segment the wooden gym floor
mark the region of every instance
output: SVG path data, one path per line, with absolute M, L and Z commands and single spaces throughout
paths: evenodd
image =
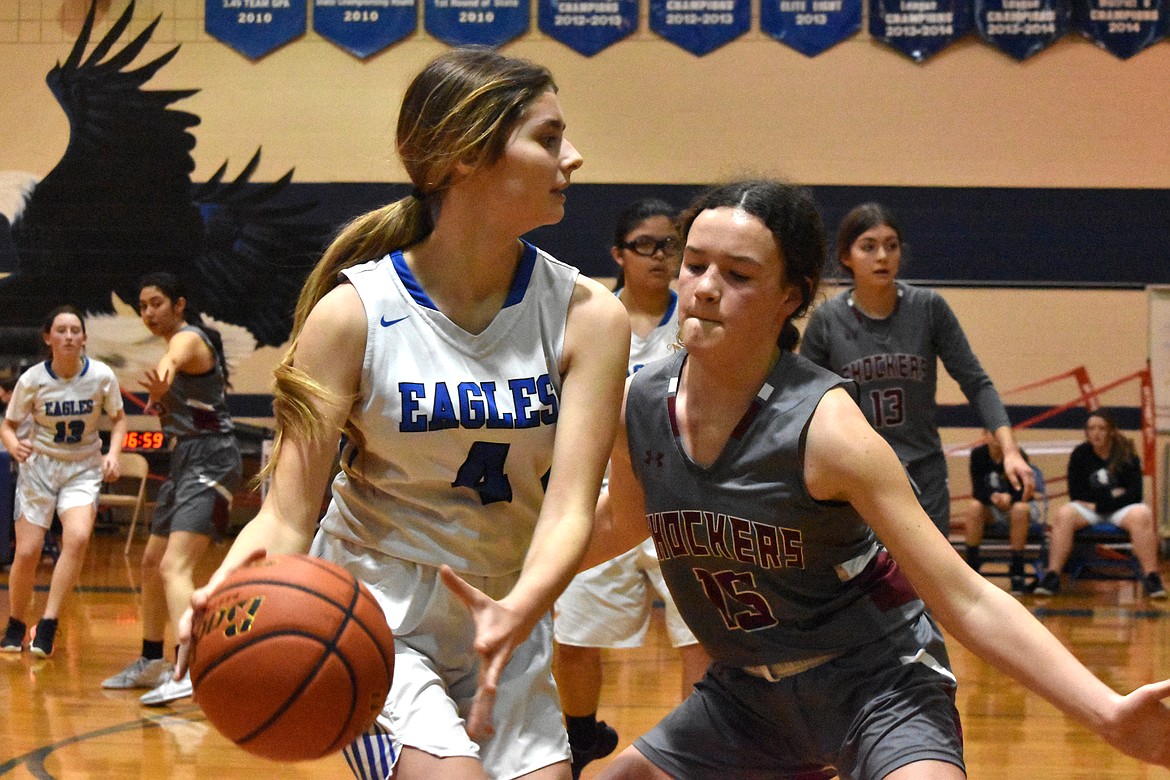
M 100 533 L 94 537 L 79 588 L 66 605 L 54 657 L 42 661 L 27 654 L 0 654 L 0 778 L 219 778 L 278 773 L 281 778 L 337 778 L 350 776 L 341 756 L 295 765 L 277 765 L 251 756 L 219 736 L 189 699 L 164 708 L 141 708 L 135 691 L 104 691 L 99 682 L 133 660 L 140 648 L 136 559 L 122 557 L 122 533 Z M 960 684 L 959 707 L 964 723 L 969 776 L 982 779 L 1073 780 L 1170 778 L 1170 771 L 1145 766 L 1115 753 L 1100 740 L 951 641 L 950 652 Z M 1048 600 L 1029 598 L 1024 602 L 1097 674 L 1119 692 L 1170 675 L 1170 603 L 1145 601 L 1132 582 L 1081 581 L 1069 592 Z M 622 749 L 669 710 L 678 694 L 678 660 L 665 638 L 659 609 L 647 645 L 641 649 L 606 652 L 600 717 L 618 729 Z M 7 573 L 0 574 L 0 617 L 8 619 Z M 219 547 L 208 558 L 204 579 L 227 548 Z M 38 573 L 38 585 L 47 586 L 51 566 L 45 562 Z M 587 767 L 583 778 L 595 777 L 604 760 Z M 131 555 L 140 555 L 142 540 L 138 540 Z M 43 587 L 37 592 L 38 608 L 44 601 Z

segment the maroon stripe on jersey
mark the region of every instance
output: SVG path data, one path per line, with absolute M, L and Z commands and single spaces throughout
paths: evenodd
M 667 398 L 668 414 L 673 436 L 678 437 L 679 435 L 679 428 L 676 416 L 676 396 L 673 394 L 669 394 Z
M 886 550 L 881 550 L 870 565 L 855 579 L 855 583 L 880 610 L 887 611 L 919 599 L 917 593 L 901 571 L 896 562 Z
M 749 427 L 761 410 L 763 405 L 759 399 L 753 399 L 751 404 L 731 434 L 734 439 L 742 439 Z

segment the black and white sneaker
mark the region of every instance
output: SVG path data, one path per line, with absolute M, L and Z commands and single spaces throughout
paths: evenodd
M 26 628 L 25 624 L 10 617 L 2 640 L 0 640 L 0 652 L 11 653 L 20 653 L 23 649 L 23 641 Z
M 1033 594 L 1039 596 L 1051 596 L 1056 595 L 1060 592 L 1061 586 L 1059 575 L 1053 571 L 1048 571 L 1033 591 Z
M 1143 580 L 1143 584 L 1147 597 L 1153 599 L 1167 599 L 1168 593 L 1158 572 L 1150 572 Z
M 41 658 L 48 658 L 52 655 L 58 623 L 57 619 L 41 619 L 33 630 L 29 649 L 32 654 Z
M 571 751 L 572 759 L 571 770 L 573 780 L 579 780 L 580 775 L 585 766 L 592 761 L 608 756 L 616 749 L 619 740 L 617 731 L 603 721 L 597 721 L 597 726 L 593 739 L 587 746 L 579 747 L 571 744 Z

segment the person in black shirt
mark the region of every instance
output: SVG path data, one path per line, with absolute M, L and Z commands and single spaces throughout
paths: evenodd
M 986 525 L 990 524 L 998 533 L 1007 534 L 1011 551 L 1009 571 L 1011 593 L 1019 594 L 1026 592 L 1024 555 L 1030 524 L 1041 522 L 1042 508 L 1038 499 L 1043 496 L 1043 477 L 1033 464 L 1036 488 L 1030 501 L 1023 500 L 1022 490 L 1012 486 L 1005 473 L 1003 450 L 995 436 L 985 430 L 984 443 L 971 450 L 969 465 L 973 496 L 960 511 L 964 518 L 967 563 L 976 571 L 980 570 L 982 559 L 980 551 Z M 1028 462 L 1027 455 L 1021 450 L 1021 455 Z
M 1141 464 L 1132 442 L 1118 430 L 1114 416 L 1106 410 L 1094 410 L 1085 425 L 1086 441 L 1075 448 L 1070 456 L 1068 470 L 1069 502 L 1054 512 L 1052 519 L 1048 571 L 1035 591 L 1037 595 L 1053 595 L 1060 590 L 1060 574 L 1072 550 L 1074 533 L 1079 529 L 1091 525 L 1106 524 L 1122 528 L 1129 534 L 1135 555 L 1144 572 L 1143 583 L 1148 598 L 1166 599 L 1167 593 L 1157 569 L 1157 534 L 1151 509 L 1144 503 Z

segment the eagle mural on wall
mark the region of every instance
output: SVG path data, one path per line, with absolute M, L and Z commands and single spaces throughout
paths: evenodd
M 233 179 L 226 163 L 201 185 L 192 183 L 194 137 L 189 130 L 201 122 L 197 115 L 171 107 L 199 90 L 145 90 L 144 85 L 177 54 L 180 46 L 138 67 L 133 63 L 150 40 L 161 15 L 117 52 L 113 48 L 132 20 L 135 4 L 133 0 L 86 57 L 94 24 L 96 4 L 91 4 L 81 31 L 67 59 L 50 70 L 46 80 L 69 120 L 69 141 L 63 157 L 42 180 L 8 171 L 0 180 L 9 191 L 0 197 L 0 269 L 6 261 L 13 273 L 0 280 L 0 326 L 39 326 L 47 311 L 67 301 L 92 314 L 114 314 L 117 304 L 112 295 L 136 309 L 139 277 L 148 272 L 166 270 L 185 280 L 193 306 L 213 319 L 245 328 L 258 346 L 279 345 L 288 339 L 296 297 L 321 248 L 320 229 L 302 219 L 316 204 L 290 201 L 281 197 L 293 174 L 291 170 L 274 183 L 255 184 L 250 181 L 260 161 L 260 149 Z

